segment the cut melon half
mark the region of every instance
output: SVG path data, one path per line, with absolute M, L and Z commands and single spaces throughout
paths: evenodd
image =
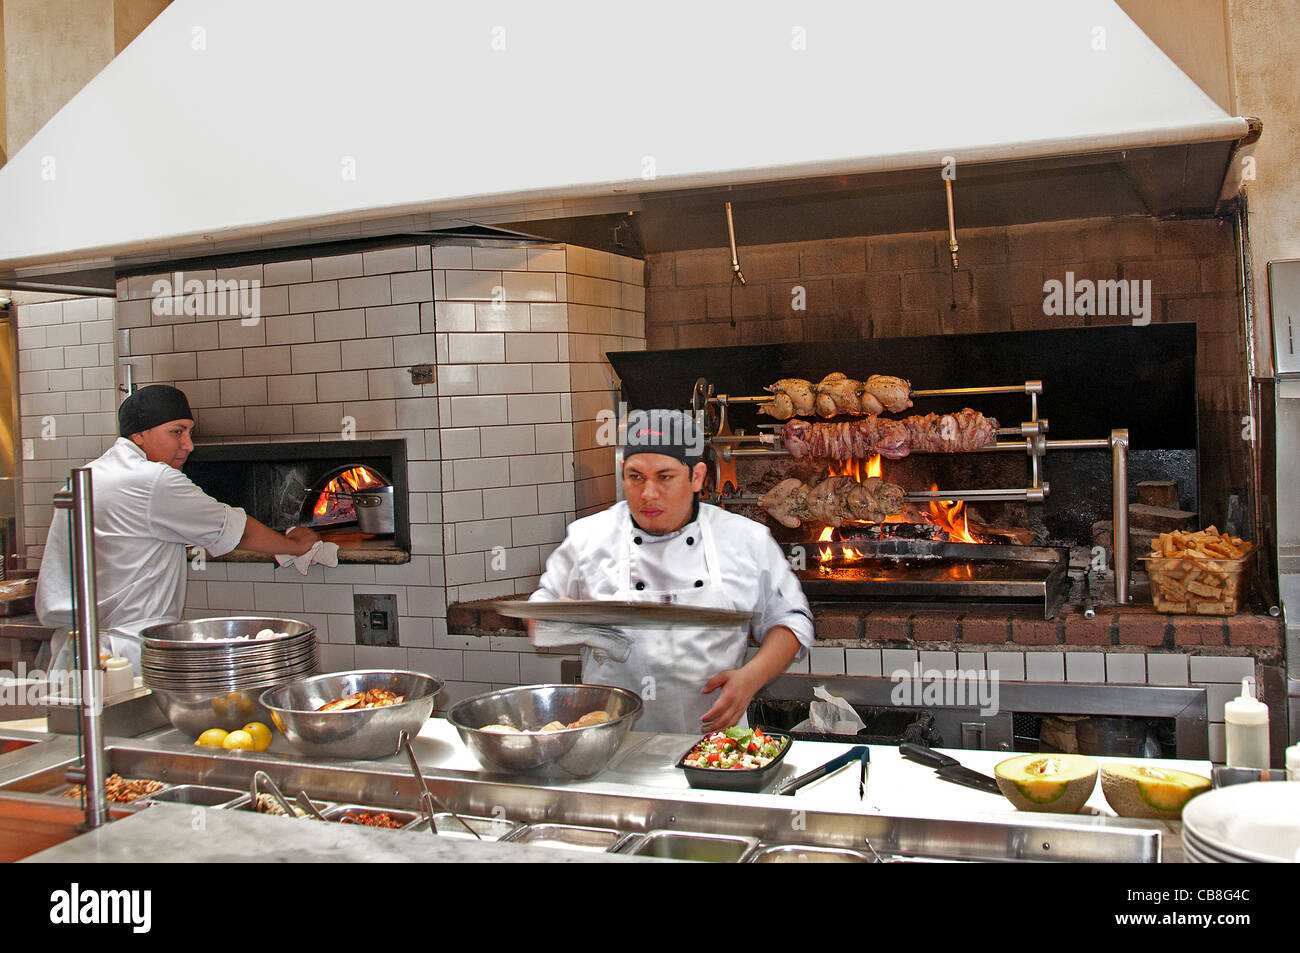
M 1002 792 L 1019 810 L 1061 813 L 1075 813 L 1083 806 L 1094 790 L 1098 773 L 1098 766 L 1094 760 L 1086 756 L 1065 754 L 1028 754 L 1005 760 L 995 767 L 995 779 Z
M 1119 763 L 1106 763 L 1101 768 L 1103 794 L 1111 808 L 1121 817 L 1161 819 L 1178 819 L 1185 805 L 1194 797 L 1210 789 L 1211 781 L 1205 777 L 1174 769 Z

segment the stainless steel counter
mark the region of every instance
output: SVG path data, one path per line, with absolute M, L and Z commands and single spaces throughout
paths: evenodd
M 416 741 L 417 754 L 435 797 L 461 813 L 529 823 L 557 822 L 640 833 L 661 829 L 759 838 L 760 842 L 861 850 L 868 844 L 885 856 L 953 860 L 1155 861 L 1172 825 L 1094 815 L 1028 815 L 1014 811 L 1003 798 L 951 785 L 886 748 L 874 748 L 868 799 L 859 803 L 853 770 L 806 788 L 793 798 L 689 789 L 672 764 L 690 738 L 632 733 L 608 770 L 590 780 L 559 783 L 490 774 L 480 769 L 446 723 L 433 718 Z M 358 829 L 189 805 L 157 805 L 30 858 L 37 861 L 150 860 L 173 861 L 312 859 L 327 850 L 331 860 L 474 860 L 533 861 L 619 860 L 618 856 L 503 843 L 482 843 L 413 833 Z M 200 748 L 170 729 L 145 739 L 110 741 L 107 768 L 127 776 L 246 789 L 255 770 L 266 770 L 287 792 L 308 791 L 314 798 L 383 808 L 415 810 L 415 784 L 403 761 L 393 758 L 372 762 L 304 762 L 277 740 L 271 751 L 259 753 Z M 0 793 L 11 799 L 48 799 L 65 785 L 65 772 L 76 756 L 75 738 L 60 738 L 0 757 Z M 845 749 L 843 745 L 796 743 L 782 772 L 786 775 L 807 771 Z M 983 771 L 987 766 L 960 751 L 963 761 Z

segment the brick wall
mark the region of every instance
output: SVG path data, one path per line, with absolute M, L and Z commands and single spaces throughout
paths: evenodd
M 1152 281 L 1152 323 L 1195 322 L 1198 328 L 1198 400 L 1202 510 L 1207 522 L 1221 522 L 1227 493 L 1245 493 L 1249 455 L 1241 434 L 1247 409 L 1244 348 L 1240 331 L 1233 227 L 1217 219 L 1175 221 L 1091 219 L 960 231 L 960 272 L 952 273 L 945 232 L 875 236 L 739 248 L 740 263 L 749 285 L 731 290 L 730 252 L 724 247 L 647 256 L 646 340 L 648 349 L 659 349 L 1024 330 L 1129 323 L 1130 317 L 1044 315 L 1044 282 L 1074 273 L 1075 279 Z M 803 288 L 806 310 L 793 310 L 795 287 Z M 906 368 L 870 368 L 861 372 L 906 374 Z M 1065 397 L 1047 392 L 1044 412 L 1050 418 L 1052 402 Z

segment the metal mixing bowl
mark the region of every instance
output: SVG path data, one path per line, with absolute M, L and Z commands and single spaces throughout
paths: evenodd
M 220 617 L 191 620 L 151 626 L 139 633 L 145 645 L 152 648 L 209 650 L 215 654 L 223 651 L 244 649 L 254 651 L 284 644 L 299 636 L 315 632 L 314 626 L 297 620 L 251 616 L 247 617 Z M 264 629 L 286 633 L 285 637 L 258 640 L 239 636 L 252 636 Z
M 233 731 L 252 721 L 270 722 L 270 712 L 258 701 L 263 692 L 283 682 L 281 681 L 252 683 L 233 690 L 180 691 L 148 685 L 156 703 L 175 728 L 193 738 L 210 728 L 220 728 Z
M 642 710 L 642 701 L 635 693 L 619 688 L 591 685 L 538 685 L 501 690 L 468 698 L 451 707 L 446 719 L 457 728 L 461 738 L 485 767 L 555 778 L 587 778 L 606 768 Z M 607 712 L 612 720 L 598 725 L 552 732 L 536 731 L 553 720 L 568 724 L 597 709 Z M 505 724 L 518 729 L 531 729 L 531 733 L 505 734 L 478 730 L 492 724 Z
M 260 700 L 276 727 L 295 750 L 307 756 L 367 760 L 386 757 L 397 753 L 399 734 L 405 729 L 414 739 L 431 715 L 435 697 L 445 684 L 441 679 L 417 672 L 386 670 L 366 670 L 326 674 L 294 681 L 263 693 Z M 406 696 L 406 702 L 384 707 L 323 712 L 316 710 L 328 702 L 362 691 L 381 688 Z
M 195 738 L 209 728 L 237 729 L 251 721 L 270 722 L 270 714 L 259 700 L 264 691 L 316 671 L 315 626 L 297 620 L 252 616 L 197 619 L 148 627 L 140 633 L 142 643 L 140 668 L 144 685 L 151 690 L 160 709 L 177 729 Z M 240 638 L 267 628 L 286 636 L 261 640 Z

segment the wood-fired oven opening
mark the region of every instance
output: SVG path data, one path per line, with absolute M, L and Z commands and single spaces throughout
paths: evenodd
M 359 464 L 351 464 L 332 470 L 319 480 L 305 495 L 300 523 L 314 529 L 345 526 L 359 523 L 355 495 L 361 492 L 392 486 L 391 481 L 377 469 Z

